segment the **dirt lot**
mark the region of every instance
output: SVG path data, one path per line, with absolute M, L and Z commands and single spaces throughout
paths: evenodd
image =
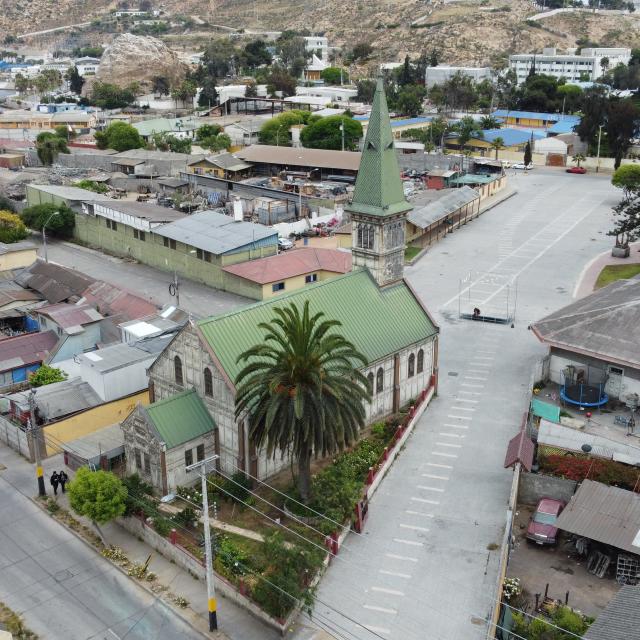
M 511 554 L 508 569 L 508 577 L 518 577 L 529 598 L 529 611 L 535 607 L 535 593 L 544 594 L 546 584 L 549 583 L 549 597 L 564 601 L 566 592 L 570 592 L 568 605 L 588 615 L 596 616 L 602 611 L 620 587 L 612 578 L 599 578 L 587 572 L 585 560 L 577 560 L 569 556 L 570 548 L 563 533 L 557 546 L 553 547 L 541 546 L 527 541 L 525 537 L 527 524 L 533 507 L 520 506 L 514 527 L 515 547 Z

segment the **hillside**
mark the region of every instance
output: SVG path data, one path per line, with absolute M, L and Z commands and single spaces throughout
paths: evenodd
M 443 62 L 474 65 L 504 63 L 509 53 L 539 50 L 546 45 L 564 49 L 582 44 L 587 40 L 606 46 L 640 46 L 640 15 L 609 15 L 584 13 L 558 14 L 536 22 L 527 21 L 537 10 L 528 0 L 466 0 L 445 3 L 441 0 L 357 0 L 351 3 L 340 0 L 305 0 L 301 3 L 288 0 L 160 0 L 152 5 L 174 14 L 197 16 L 210 24 L 236 29 L 259 30 L 305 29 L 328 34 L 331 44 L 347 49 L 357 42 L 368 41 L 376 48 L 373 62 L 401 60 L 406 53 L 414 56 L 437 49 Z M 112 9 L 116 3 L 112 0 L 0 0 L 0 29 L 15 34 L 88 20 Z M 198 47 L 216 32 L 198 25 L 182 36 L 174 34 L 166 39 L 174 46 Z

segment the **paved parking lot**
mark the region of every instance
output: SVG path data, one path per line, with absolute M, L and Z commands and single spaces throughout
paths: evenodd
M 497 550 L 503 534 L 512 471 L 502 469 L 507 441 L 517 430 L 528 399 L 532 366 L 546 351 L 526 328 L 533 321 L 570 302 L 574 286 L 586 262 L 612 245 L 607 235 L 611 207 L 620 196 L 605 176 L 572 176 L 556 170 L 539 170 L 510 179 L 520 193 L 435 245 L 417 264 L 407 270 L 408 278 L 441 327 L 439 393 L 372 501 L 365 534 L 350 536 L 340 558 L 333 562 L 320 586 L 315 612 L 333 623 L 340 637 L 367 640 L 386 638 L 409 640 L 478 640 L 486 638 L 485 618 L 493 606 L 498 565 Z M 515 328 L 466 321 L 458 318 L 459 291 L 465 296 L 464 304 L 501 314 L 507 307 L 505 282 L 509 282 L 509 305 L 515 308 Z M 314 637 L 309 630 L 298 637 Z

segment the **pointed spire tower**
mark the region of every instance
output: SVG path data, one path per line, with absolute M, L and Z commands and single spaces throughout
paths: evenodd
M 405 199 L 395 150 L 382 76 L 379 75 L 375 92 L 352 202 L 347 208 L 352 219 L 352 249 L 354 266 L 367 267 L 380 287 L 399 281 L 403 278 L 406 214 L 413 208 Z

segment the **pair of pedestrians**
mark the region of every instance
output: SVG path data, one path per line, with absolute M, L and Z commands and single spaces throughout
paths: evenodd
M 69 479 L 67 474 L 63 471 L 58 472 L 54 471 L 50 478 L 50 482 L 52 486 L 54 491 L 54 495 L 57 495 L 58 484 L 61 487 L 62 493 L 65 493 L 65 486 Z

